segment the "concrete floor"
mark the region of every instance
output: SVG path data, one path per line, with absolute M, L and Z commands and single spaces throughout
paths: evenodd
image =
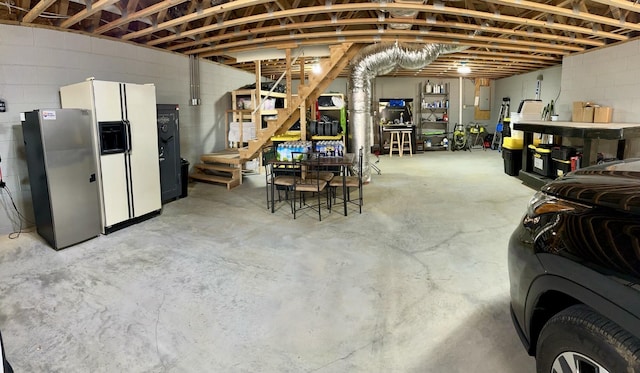
M 190 186 L 190 197 L 166 204 L 161 215 L 145 222 L 58 252 L 49 248 L 35 233 L 24 233 L 17 239 L 0 238 L 0 323 L 7 355 L 17 372 L 474 372 L 534 372 L 534 360 L 527 356 L 511 324 L 508 308 L 507 242 L 534 191 L 504 173 L 500 152 L 476 150 L 469 152 L 431 152 L 404 158 L 381 156 L 382 175 L 373 175 L 372 182 L 365 186 L 365 206 L 362 214 L 351 213 L 347 218 L 334 211 L 320 222 L 310 213 L 293 220 L 284 203 L 274 215 L 266 210 L 263 175 L 246 177 L 243 185 L 229 192 L 222 187 L 198 183 Z

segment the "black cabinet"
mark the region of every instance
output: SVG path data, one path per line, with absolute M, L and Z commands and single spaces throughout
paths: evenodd
M 158 147 L 160 173 L 161 195 L 162 203 L 166 203 L 179 198 L 182 194 L 181 161 L 180 154 L 179 119 L 179 109 L 178 105 L 172 104 L 157 104 L 157 111 Z

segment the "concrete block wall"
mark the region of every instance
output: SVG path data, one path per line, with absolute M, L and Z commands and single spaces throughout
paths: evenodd
M 492 112 L 491 118 L 492 122 L 497 124 L 501 105 L 504 97 L 510 97 L 510 112 L 516 112 L 520 103 L 523 99 L 536 99 L 536 89 L 538 78 L 541 77 L 540 88 L 540 98 L 545 106 L 551 101 L 563 96 L 561 89 L 561 78 L 563 74 L 562 65 L 552 67 L 507 78 L 497 80 L 495 85 L 496 89 L 491 108 Z M 561 120 L 568 120 L 569 118 L 560 117 Z
M 28 219 L 33 220 L 31 198 L 21 130 L 20 113 L 40 108 L 60 108 L 59 87 L 79 82 L 91 76 L 97 79 L 135 83 L 153 83 L 156 87 L 156 103 L 180 104 L 181 136 L 181 155 L 194 164 L 201 153 L 224 149 L 224 112 L 231 107 L 230 91 L 255 81 L 254 75 L 208 61 L 200 61 L 201 106 L 189 106 L 189 62 L 186 56 L 122 42 L 72 33 L 38 28 L 0 24 L 0 99 L 7 101 L 7 112 L 0 113 L 0 165 L 4 179 L 19 209 Z M 0 234 L 6 234 L 17 230 L 19 226 L 17 218 L 7 194 L 0 190 Z
M 560 121 L 572 121 L 572 102 L 577 101 L 590 101 L 601 105 L 614 107 L 612 122 L 633 123 L 640 123 L 640 43 L 639 39 L 629 42 L 571 56 L 565 57 L 561 66 L 541 70 L 498 80 L 496 84 L 496 100 L 500 100 L 504 96 L 511 96 L 511 109 L 515 112 L 521 99 L 534 97 L 536 79 L 538 75 L 543 75 L 541 100 L 546 103 L 558 96 L 556 108 Z M 601 140 L 596 142 L 597 149 L 607 157 L 616 155 L 616 141 Z M 625 158 L 640 156 L 640 140 L 634 139 L 627 142 Z M 581 146 L 581 139 L 563 139 L 563 143 Z M 493 113 L 492 117 L 497 117 L 497 113 Z
M 577 55 L 564 58 L 562 68 L 562 91 L 559 108 L 561 117 L 570 118 L 573 101 L 590 101 L 601 105 L 613 107 L 613 122 L 619 122 L 640 123 L 640 69 L 640 39 L 629 42 Z

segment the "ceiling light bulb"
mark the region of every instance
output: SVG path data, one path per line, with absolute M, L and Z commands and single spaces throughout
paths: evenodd
M 457 71 L 458 73 L 463 74 L 467 74 L 471 72 L 471 71 L 470 67 L 465 64 L 461 64 L 463 65 L 458 66 Z

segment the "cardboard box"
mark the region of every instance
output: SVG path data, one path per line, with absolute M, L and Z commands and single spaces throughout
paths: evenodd
M 587 102 L 577 101 L 573 102 L 572 113 L 572 121 L 577 122 L 581 122 L 582 120 L 582 110 Z
M 577 102 L 573 102 L 572 121 L 577 122 L 593 122 L 594 116 L 594 108 L 591 103 L 587 102 L 579 101 L 575 101 Z
M 612 119 L 613 108 L 610 107 L 600 106 L 599 107 L 595 107 L 594 116 L 594 120 L 592 120 L 596 123 L 610 123 Z
M 594 107 L 592 106 L 587 106 L 582 109 L 582 122 L 593 122 L 594 116 Z

